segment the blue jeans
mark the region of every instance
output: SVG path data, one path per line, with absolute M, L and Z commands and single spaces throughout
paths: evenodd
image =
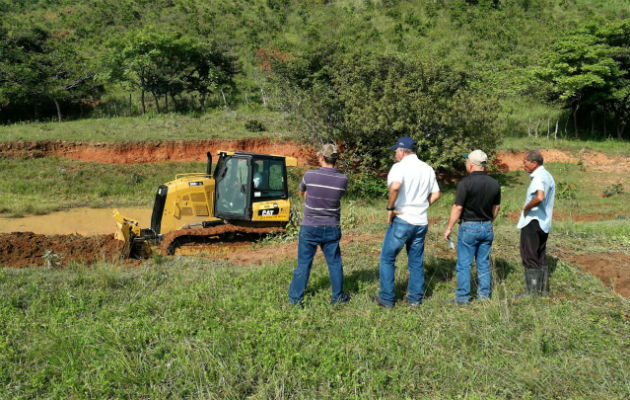
M 303 300 L 304 294 L 309 278 L 314 257 L 318 246 L 320 246 L 325 257 L 328 266 L 332 291 L 332 303 L 347 301 L 347 297 L 343 293 L 343 272 L 342 261 L 339 243 L 341 236 L 341 228 L 338 226 L 301 226 L 299 235 L 298 250 L 298 264 L 293 273 L 293 277 L 288 294 L 290 304 L 301 304 Z
M 474 257 L 476 260 L 478 283 L 477 298 L 482 299 L 491 297 L 491 274 L 489 256 L 493 240 L 493 228 L 491 222 L 486 222 L 462 222 L 459 229 L 457 248 L 457 254 L 456 273 L 457 281 L 456 300 L 459 302 L 468 302 L 470 299 L 470 291 L 471 269 Z
M 428 230 L 428 225 L 415 225 L 409 224 L 399 218 L 394 218 L 393 222 L 388 227 L 385 236 L 381 251 L 379 271 L 380 277 L 380 284 L 379 299 L 382 304 L 389 307 L 393 306 L 395 301 L 394 284 L 395 260 L 398 254 L 405 245 L 408 257 L 409 280 L 408 281 L 408 302 L 411 304 L 422 302 L 424 291 L 424 272 L 423 268 L 424 246 L 425 237 Z

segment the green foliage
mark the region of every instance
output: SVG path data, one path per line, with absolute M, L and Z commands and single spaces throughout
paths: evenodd
M 617 134 L 620 139 L 630 114 L 630 60 L 628 56 L 627 39 L 630 34 L 630 22 L 626 20 L 619 22 L 607 22 L 603 21 L 591 22 L 572 31 L 560 38 L 554 47 L 544 57 L 543 66 L 534 68 L 533 73 L 539 80 L 535 84 L 546 83 L 542 87 L 548 101 L 558 102 L 571 109 L 574 119 L 575 136 L 578 137 L 577 113 L 581 106 L 586 112 L 598 111 L 606 118 L 618 121 Z
M 145 92 L 153 94 L 158 113 L 160 112 L 158 96 L 170 96 L 177 105 L 176 97 L 186 91 L 198 93 L 201 108 L 205 110 L 205 102 L 209 93 L 235 87 L 233 79 L 239 68 L 234 59 L 223 52 L 215 44 L 207 45 L 189 36 L 147 30 L 130 33 L 112 42 L 111 77 L 124 82 Z M 143 111 L 145 113 L 144 97 L 142 97 Z
M 77 207 L 123 207 L 129 205 L 151 207 L 155 191 L 160 184 L 172 180 L 176 173 L 204 171 L 204 163 L 159 163 L 159 167 L 138 165 L 128 166 L 78 162 L 53 158 L 42 158 L 31 160 L 0 159 L 0 184 L 6 189 L 0 193 L 0 213 L 13 215 L 42 214 Z
M 363 156 L 356 164 L 379 171 L 384 167 L 390 154 L 387 148 L 400 136 L 411 136 L 417 141 L 419 156 L 440 170 L 452 170 L 459 166 L 461 155 L 476 147 L 492 153 L 500 140 L 496 124 L 497 104 L 491 97 L 478 95 L 470 86 L 472 76 L 452 70 L 444 65 L 425 64 L 394 56 L 382 56 L 368 53 L 345 56 L 334 54 L 329 47 L 316 54 L 311 53 L 300 57 L 296 56 L 284 62 L 276 62 L 273 66 L 274 74 L 270 79 L 280 90 L 277 100 L 280 107 L 296 117 L 302 139 L 311 142 L 340 141 Z
M 58 120 L 61 121 L 63 107 L 96 99 L 100 94 L 101 88 L 94 78 L 95 74 L 88 65 L 84 57 L 78 53 L 73 45 L 54 36 L 45 26 L 34 25 L 18 31 L 9 31 L 0 25 L 0 99 L 0 120 L 14 120 L 37 117 L 38 109 L 55 107 Z
M 349 181 L 347 194 L 350 197 L 362 199 L 386 198 L 388 193 L 387 184 L 384 178 L 365 168 L 361 168 L 357 171 L 352 171 L 348 173 Z
M 563 181 L 558 181 L 556 184 L 556 198 L 564 200 L 576 200 L 577 187 L 574 183 Z
M 357 214 L 357 207 L 354 201 L 349 201 L 346 207 L 342 208 L 341 224 L 342 230 L 345 231 L 351 230 L 357 228 L 359 225 L 359 218 Z
M 344 246 L 345 289 L 353 295 L 351 302 L 341 307 L 331 307 L 328 271 L 322 258 L 317 257 L 313 265 L 306 307 L 298 310 L 286 307 L 286 294 L 295 260 L 254 267 L 240 267 L 206 259 L 174 257 L 132 268 L 102 264 L 86 268 L 78 264 L 62 270 L 0 268 L 0 315 L 2 335 L 0 341 L 0 398 L 73 398 L 180 399 L 247 398 L 307 399 L 318 398 L 407 398 L 456 399 L 463 392 L 469 399 L 544 398 L 575 398 L 606 399 L 627 397 L 628 351 L 627 303 L 594 278 L 558 261 L 553 276 L 555 299 L 535 298 L 513 301 L 509 297 L 522 289 L 522 273 L 517 253 L 494 261 L 504 271 L 496 281 L 493 300 L 459 309 L 445 303 L 454 293 L 456 282 L 446 271 L 454 269 L 454 260 L 432 256 L 425 259 L 426 286 L 433 289 L 420 310 L 399 304 L 391 311 L 380 310 L 368 298 L 378 290 L 378 271 L 375 259 L 381 240 L 355 241 Z M 406 268 L 398 268 L 395 278 L 400 297 L 407 278 Z M 437 237 L 429 237 L 429 249 L 437 245 Z M 492 377 L 504 377 L 498 385 Z
M 261 121 L 253 119 L 249 119 L 251 120 L 246 121 L 244 126 L 247 131 L 252 132 L 263 132 L 267 130 L 265 126 Z
M 603 196 L 606 197 L 610 197 L 624 192 L 623 184 L 621 182 L 617 182 L 619 183 L 612 184 L 606 187 L 603 192 Z
M 18 123 L 11 125 L 0 125 L 0 141 L 37 140 L 54 140 L 110 142 L 172 140 L 192 140 L 216 138 L 245 138 L 253 136 L 243 127 L 249 119 L 260 120 L 267 129 L 266 136 L 284 140 L 293 139 L 286 125 L 284 114 L 258 108 L 253 109 L 243 108 L 237 110 L 218 109 L 203 115 L 161 114 L 148 113 L 142 117 L 128 117 L 89 119 L 62 122 Z M 95 111 L 100 111 L 98 106 Z
M 203 0 L 110 1 L 106 0 L 38 1 L 0 1 L 0 24 L 5 31 L 15 36 L 41 25 L 58 42 L 71 47 L 78 57 L 67 60 L 83 60 L 88 66 L 82 69 L 97 76 L 96 84 L 103 83 L 106 94 L 93 116 L 119 116 L 122 102 L 127 102 L 129 93 L 122 93 L 114 74 L 106 68 L 121 48 L 110 44 L 143 32 L 169 37 L 174 41 L 190 38 L 208 48 L 201 53 L 216 53 L 210 44 L 215 42 L 221 54 L 236 58 L 243 71 L 233 78 L 234 85 L 220 86 L 219 77 L 202 68 L 197 82 L 201 90 L 189 89 L 169 100 L 169 110 L 204 109 L 226 103 L 232 106 L 243 102 L 253 106 L 266 105 L 276 95 L 263 78 L 266 71 L 257 56 L 261 50 L 275 50 L 289 58 L 295 55 L 316 54 L 331 43 L 338 47 L 331 52 L 343 56 L 370 52 L 375 56 L 396 56 L 426 64 L 438 61 L 454 71 L 472 71 L 481 78 L 470 82 L 474 89 L 485 96 L 501 99 L 499 129 L 517 136 L 527 131 L 524 121 L 559 117 L 559 104 L 541 104 L 543 95 L 531 84 L 530 65 L 547 66 L 544 55 L 553 51 L 560 38 L 593 22 L 600 26 L 601 35 L 610 46 L 621 49 L 627 37 L 621 23 L 628 20 L 628 8 L 620 1 L 544 1 L 540 0 L 407 1 L 250 0 L 219 0 L 211 2 Z M 624 103 L 616 100 L 596 107 L 595 125 L 590 120 L 590 106 L 582 105 L 577 120 L 582 133 L 593 125 L 594 135 L 606 137 L 615 129 L 627 138 L 627 129 L 616 122 L 627 120 L 616 107 Z M 39 105 L 36 113 L 31 102 L 20 119 L 40 119 L 55 115 L 55 105 L 49 99 L 50 107 Z M 181 82 L 160 62 L 161 85 L 174 93 L 181 87 Z M 66 114 L 81 115 L 82 108 L 88 113 L 95 103 L 85 106 L 73 102 L 60 105 Z M 130 115 L 139 113 L 141 89 L 133 88 L 134 105 L 126 108 Z M 148 99 L 150 109 L 162 101 L 161 110 L 165 110 L 164 94 L 158 94 L 160 99 Z M 620 52 L 612 58 L 627 71 L 624 53 Z M 180 58 L 163 48 L 165 54 L 173 58 L 173 67 Z M 623 86 L 612 97 L 623 100 Z M 7 111 L 0 118 L 7 122 L 7 115 L 16 115 Z M 206 63 L 217 67 L 216 61 Z

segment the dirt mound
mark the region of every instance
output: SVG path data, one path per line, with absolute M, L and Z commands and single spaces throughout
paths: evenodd
M 583 269 L 590 272 L 601 280 L 606 285 L 625 298 L 630 298 L 630 273 L 629 269 L 630 263 L 630 255 L 622 253 L 610 253 L 592 254 L 569 255 L 565 258 L 570 262 L 578 265 Z
M 54 155 L 75 160 L 115 164 L 126 164 L 149 163 L 168 161 L 206 161 L 206 151 L 215 157 L 218 150 L 229 150 L 268 154 L 274 154 L 295 157 L 300 165 L 313 164 L 315 151 L 309 146 L 303 146 L 290 142 L 276 142 L 266 138 L 251 138 L 247 139 L 218 139 L 200 140 L 129 142 L 118 143 L 108 142 L 35 141 L 0 142 L 0 155 L 12 158 L 34 158 Z
M 557 162 L 578 164 L 580 162 L 587 168 L 597 171 L 612 172 L 619 172 L 623 173 L 630 170 L 630 158 L 622 156 L 612 156 L 597 152 L 592 152 L 583 150 L 574 155 L 568 151 L 556 149 L 550 149 L 548 150 L 541 150 L 545 163 Z M 502 172 L 522 170 L 522 162 L 527 151 L 498 151 L 494 163 L 497 168 Z
M 20 267 L 35 265 L 41 266 L 47 264 L 44 254 L 48 251 L 53 265 L 57 263 L 62 267 L 72 261 L 90 264 L 100 260 L 114 261 L 120 257 L 122 242 L 115 239 L 113 234 L 107 235 L 83 236 L 74 234 L 70 235 L 57 235 L 49 236 L 37 234 L 30 232 L 15 232 L 11 233 L 0 233 L 0 264 L 5 266 Z

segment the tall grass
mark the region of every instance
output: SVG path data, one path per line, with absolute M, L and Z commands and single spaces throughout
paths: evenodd
M 381 242 L 358 242 L 344 246 L 345 289 L 353 296 L 349 304 L 335 307 L 329 304 L 330 290 L 324 259 L 316 258 L 308 289 L 306 309 L 290 308 L 285 301 L 294 259 L 257 268 L 229 266 L 221 262 L 191 258 L 156 259 L 136 269 L 101 264 L 89 269 L 76 265 L 66 270 L 22 269 L 0 269 L 0 383 L 0 398 L 171 398 L 175 399 L 250 398 L 468 398 L 580 398 L 597 399 L 628 398 L 628 382 L 628 304 L 593 279 L 559 262 L 551 279 L 555 298 L 531 298 L 513 302 L 510 296 L 522 290 L 522 273 L 513 254 L 494 259 L 495 279 L 493 300 L 461 309 L 451 307 L 445 300 L 454 296 L 453 260 L 429 253 L 426 262 L 428 296 L 421 309 L 411 309 L 401 302 L 391 311 L 379 309 L 368 298 L 378 291 L 377 251 Z M 396 293 L 400 300 L 405 292 L 407 275 L 403 255 L 396 274 Z M 427 248 L 437 247 L 432 238 Z

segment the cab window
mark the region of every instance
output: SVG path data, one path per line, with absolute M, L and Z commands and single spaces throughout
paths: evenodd
M 252 184 L 254 201 L 261 199 L 271 199 L 284 198 L 286 193 L 285 186 L 285 177 L 284 164 L 282 160 L 274 160 L 260 159 L 254 161 L 253 168 L 253 180 Z
M 247 194 L 249 175 L 247 160 L 240 158 L 231 158 L 226 161 L 225 169 L 217 179 L 217 187 L 218 193 L 216 207 L 217 214 L 223 213 L 234 214 L 244 214 L 247 206 Z

